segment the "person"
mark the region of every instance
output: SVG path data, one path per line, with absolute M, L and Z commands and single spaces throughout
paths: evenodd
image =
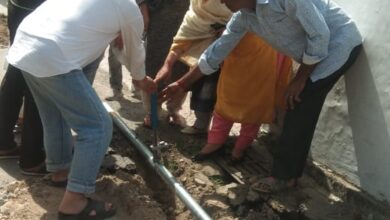
M 118 93 L 119 95 L 121 92 L 123 87 L 122 80 L 123 76 L 122 69 L 122 65 L 116 57 L 116 56 L 113 51 L 113 47 L 116 47 L 114 46 L 121 43 L 119 42 L 115 42 L 115 41 L 111 43 L 113 45 L 109 47 L 108 58 L 109 76 L 109 81 L 111 88 L 114 90 L 114 94 Z M 137 3 L 139 7 L 143 17 L 144 27 L 144 31 L 146 34 L 149 24 L 149 14 L 147 4 L 145 0 L 136 0 L 136 4 Z M 131 88 L 132 92 L 136 92 L 138 90 L 137 89 L 133 84 Z
M 222 67 L 217 89 L 217 101 L 213 115 L 211 127 L 208 133 L 208 138 L 207 142 L 200 152 L 193 158 L 197 161 L 202 161 L 208 158 L 220 150 L 227 138 L 232 127 L 233 123 L 237 122 L 241 124 L 240 132 L 233 149 L 230 162 L 233 165 L 243 161 L 244 157 L 244 153 L 256 137 L 261 124 L 266 123 L 270 124 L 274 121 L 278 110 L 280 111 L 284 110 L 285 106 L 283 95 L 290 79 L 292 63 L 290 59 L 278 53 L 257 36 L 253 33 L 247 33 L 224 61 Z
M 169 99 L 177 93 L 183 92 L 195 80 L 215 71 L 224 59 L 248 31 L 253 32 L 261 37 L 274 48 L 301 64 L 295 76 L 291 81 L 286 91 L 286 96 L 288 107 L 284 121 L 284 125 L 274 157 L 273 166 L 270 177 L 263 178 L 253 185 L 254 189 L 263 192 L 274 192 L 293 187 L 297 184 L 298 178 L 302 175 L 318 118 L 327 95 L 337 81 L 348 69 L 356 59 L 362 47 L 362 38 L 354 21 L 340 7 L 330 0 L 243 0 L 239 1 L 233 0 L 221 0 L 235 13 L 222 36 L 203 53 L 199 61 L 198 66 L 177 81 L 169 85 L 163 92 L 164 99 Z
M 61 174 L 67 176 L 67 187 L 58 209 L 58 219 L 85 219 L 89 218 L 102 219 L 115 215 L 115 209 L 112 204 L 87 198 L 87 194 L 94 193 L 96 179 L 101 163 L 111 138 L 112 132 L 112 121 L 92 86 L 90 82 L 91 76 L 86 74 L 96 71 L 83 72 L 83 67 L 92 66 L 96 69 L 103 53 L 108 44 L 116 38 L 121 36 L 123 43 L 123 48 L 118 50 L 122 55 L 120 60 L 129 70 L 135 83 L 142 89 L 148 92 L 155 92 L 156 86 L 152 79 L 145 76 L 144 49 L 142 41 L 143 25 L 142 16 L 134 0 L 115 0 L 111 1 L 91 0 L 68 1 L 56 0 L 47 0 L 23 20 L 17 31 L 14 42 L 9 51 L 7 59 L 10 64 L 20 69 L 34 97 L 41 117 L 44 130 L 44 139 L 47 157 L 46 162 L 47 170 L 56 174 Z M 71 129 L 77 134 L 76 141 L 72 140 Z
M 29 175 L 44 175 L 47 173 L 45 165 L 45 156 L 43 138 L 43 131 L 41 121 L 33 98 L 19 69 L 12 65 L 8 65 L 7 69 L 0 88 L 0 158 L 19 158 L 19 164 L 22 174 Z M 24 18 L 45 0 L 18 0 L 16 1 L 8 1 L 8 26 L 10 37 L 10 44 L 12 45 L 15 36 L 16 30 L 20 23 Z M 21 132 L 21 144 L 19 148 L 15 141 L 15 137 L 13 131 L 18 119 L 21 107 L 24 101 L 23 124 Z
M 218 37 L 221 31 L 229 20 L 232 14 L 228 8 L 218 0 L 211 0 L 205 1 L 195 0 L 191 0 L 191 4 L 184 17 L 179 29 L 173 39 L 173 42 L 163 64 L 159 70 L 155 78 L 155 82 L 168 81 L 171 79 L 172 71 L 173 66 L 178 63 L 179 60 L 190 68 L 194 66 L 202 51 Z M 195 112 L 195 121 L 193 125 L 184 127 L 181 132 L 187 134 L 202 134 L 207 132 L 210 122 L 211 117 L 216 101 L 216 90 L 218 79 L 218 73 L 211 75 L 203 78 L 191 86 L 191 93 L 190 108 Z M 182 94 L 169 102 L 175 102 L 181 105 L 184 101 L 186 94 Z
M 178 29 L 186 11 L 189 5 L 189 0 L 172 0 L 168 1 L 154 0 L 146 0 L 147 8 L 149 12 L 149 24 L 146 35 L 147 46 L 146 47 L 146 71 L 149 77 L 155 78 L 159 68 L 163 65 L 166 53 L 171 45 L 173 36 L 174 36 Z M 166 104 L 168 113 L 167 119 L 170 124 L 180 126 L 180 127 L 185 126 L 185 120 L 180 114 L 182 104 L 182 100 L 175 100 Z M 151 124 L 150 117 L 150 99 L 149 95 L 141 92 L 141 96 L 145 114 L 143 121 L 143 126 L 150 128 Z M 177 64 L 172 67 L 173 79 L 175 80 L 184 72 L 188 70 L 186 66 L 182 64 Z M 158 86 L 160 90 L 164 87 L 164 82 L 159 82 Z

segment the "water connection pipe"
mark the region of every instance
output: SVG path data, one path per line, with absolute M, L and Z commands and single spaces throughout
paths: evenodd
M 145 145 L 129 128 L 123 120 L 108 104 L 104 102 L 103 104 L 111 116 L 115 125 L 120 129 L 146 159 L 150 166 L 154 168 L 154 169 L 172 189 L 174 189 L 175 193 L 197 219 L 204 220 L 211 220 L 211 218 L 202 208 L 176 179 L 169 171 L 168 169 L 157 160 L 154 160 L 152 152 Z

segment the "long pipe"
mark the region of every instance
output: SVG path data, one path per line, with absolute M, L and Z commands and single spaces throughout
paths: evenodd
M 134 145 L 141 153 L 147 160 L 147 161 L 157 172 L 169 186 L 173 188 L 176 194 L 186 206 L 192 213 L 196 217 L 201 220 L 211 220 L 211 218 L 202 208 L 191 196 L 185 189 L 176 179 L 166 168 L 165 166 L 161 164 L 158 160 L 154 160 L 153 154 L 141 141 L 129 128 L 119 115 L 106 103 L 104 101 L 103 104 L 112 117 L 114 123 L 125 135 Z

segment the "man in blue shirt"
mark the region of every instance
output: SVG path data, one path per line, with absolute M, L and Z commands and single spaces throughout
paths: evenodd
M 198 63 L 198 67 L 189 72 L 180 79 L 166 88 L 163 93 L 165 100 L 189 87 L 196 80 L 215 71 L 248 30 L 255 33 L 280 52 L 292 58 L 301 64 L 294 78 L 291 82 L 286 92 L 286 99 L 289 108 L 286 114 L 283 131 L 274 156 L 274 163 L 270 177 L 263 179 L 254 186 L 257 190 L 264 192 L 272 192 L 296 185 L 296 181 L 302 174 L 315 129 L 323 104 L 328 93 L 337 81 L 354 62 L 361 48 L 362 38 L 354 22 L 340 7 L 330 0 L 220 0 L 235 12 L 222 36 L 209 47 L 202 55 Z M 211 153 L 218 149 L 210 149 Z

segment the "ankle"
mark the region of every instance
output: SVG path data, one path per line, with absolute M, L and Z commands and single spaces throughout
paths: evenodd
M 63 198 L 59 207 L 59 211 L 60 211 L 67 214 L 75 214 L 81 212 L 81 210 L 83 210 L 87 203 L 87 199 L 84 194 L 81 193 L 71 192 L 67 190 L 65 193 Z
M 205 144 L 201 151 L 201 153 L 206 154 L 213 152 L 218 149 L 223 145 L 219 144 L 212 144 L 209 143 Z
M 69 174 L 69 170 L 67 169 L 63 170 L 60 170 L 52 173 L 51 175 L 52 181 L 62 181 L 67 180 Z

